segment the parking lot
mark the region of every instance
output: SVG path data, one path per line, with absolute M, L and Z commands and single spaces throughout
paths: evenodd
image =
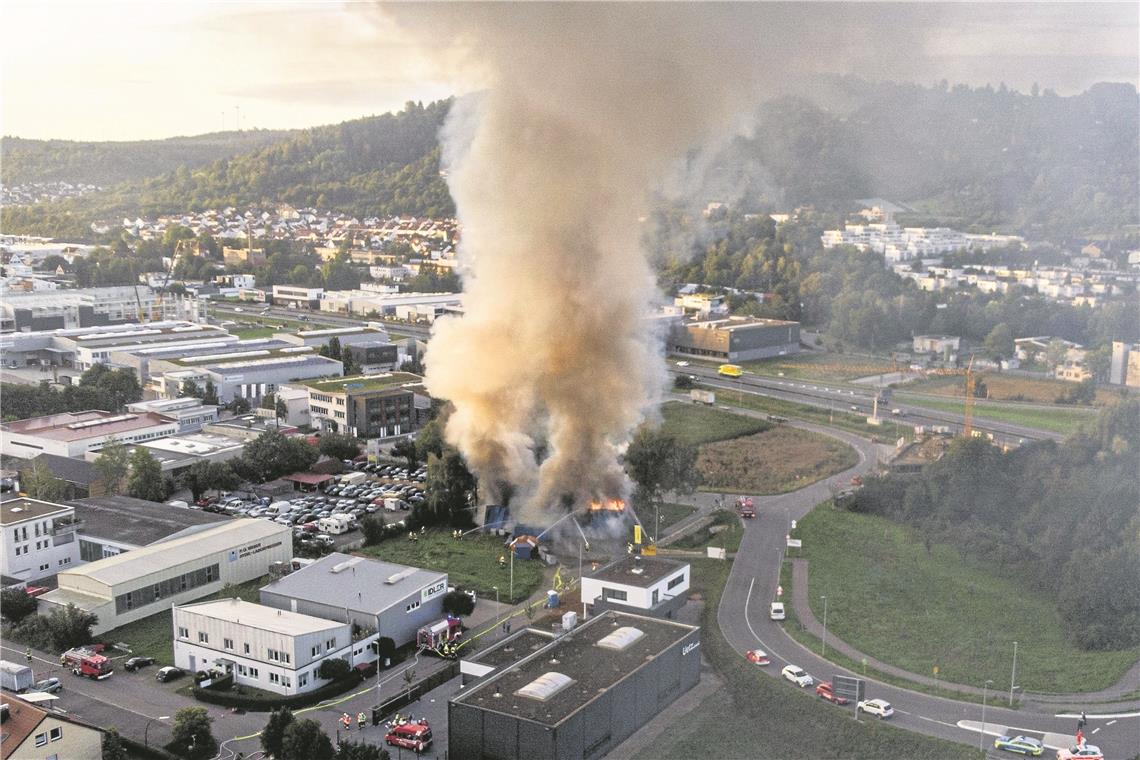
M 346 535 L 359 530 L 363 517 L 377 514 L 387 522 L 399 521 L 414 506 L 426 499 L 426 466 L 410 470 L 406 467 L 364 462 L 344 462 L 350 471 L 334 476 L 313 491 L 274 501 L 251 494 L 228 494 L 216 500 L 204 500 L 196 505 L 204 510 L 271 521 L 293 527 L 295 537 L 303 544 L 312 544 L 315 548 L 340 546 L 355 539 Z

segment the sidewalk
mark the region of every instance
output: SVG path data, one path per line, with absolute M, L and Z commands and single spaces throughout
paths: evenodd
M 858 650 L 829 631 L 826 645 L 857 662 L 865 661 L 868 667 L 885 674 L 936 689 L 982 697 L 982 689 L 913 673 L 883 662 Z M 1096 692 L 1069 694 L 1050 694 L 1022 693 L 1021 702 L 1054 702 L 1060 704 L 1085 704 L 1089 702 L 1109 702 L 1135 693 L 1140 686 L 1140 662 L 1136 662 L 1116 685 Z M 792 603 L 797 619 L 810 634 L 822 640 L 823 627 L 810 608 L 808 589 L 808 559 L 793 559 Z M 1138 701 L 1133 698 L 1128 703 L 1134 703 Z

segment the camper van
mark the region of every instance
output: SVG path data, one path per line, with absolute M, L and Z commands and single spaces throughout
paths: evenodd
M 318 529 L 323 533 L 334 535 L 344 534 L 350 530 L 350 526 L 351 518 L 347 515 L 340 514 L 322 518 L 318 522 Z

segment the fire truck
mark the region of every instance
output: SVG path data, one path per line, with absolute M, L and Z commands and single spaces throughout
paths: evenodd
M 441 656 L 453 656 L 450 645 L 458 640 L 462 635 L 461 621 L 457 618 L 449 616 L 444 619 L 419 629 L 417 633 L 417 647 L 432 651 Z
M 84 676 L 96 680 L 100 680 L 110 677 L 114 671 L 114 666 L 109 658 L 99 653 L 99 650 L 93 647 L 81 647 L 71 649 L 60 655 L 60 664 L 69 668 L 76 675 Z
M 432 741 L 432 732 L 427 720 L 415 722 L 407 722 L 391 727 L 385 737 L 385 741 L 388 746 L 394 746 L 409 749 L 417 753 L 423 752 L 430 748 Z
M 756 514 L 753 499 L 750 497 L 739 497 L 736 501 L 736 507 L 738 512 L 742 518 L 755 518 Z

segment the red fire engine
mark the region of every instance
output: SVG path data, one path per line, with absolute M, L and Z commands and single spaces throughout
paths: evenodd
M 417 646 L 433 651 L 442 656 L 448 656 L 448 645 L 458 640 L 462 634 L 461 621 L 457 618 L 449 616 L 445 619 L 419 629 L 417 633 Z
M 417 753 L 425 752 L 432 745 L 432 732 L 427 720 L 423 720 L 416 722 L 405 722 L 390 728 L 385 737 L 386 745 L 409 749 Z
M 754 518 L 756 514 L 753 499 L 750 497 L 741 497 L 737 499 L 736 504 L 737 509 L 741 517 L 746 518 Z
M 71 649 L 60 655 L 60 664 L 71 669 L 74 674 L 97 680 L 101 680 L 113 675 L 114 667 L 110 659 L 99 653 L 95 647 L 80 647 Z

